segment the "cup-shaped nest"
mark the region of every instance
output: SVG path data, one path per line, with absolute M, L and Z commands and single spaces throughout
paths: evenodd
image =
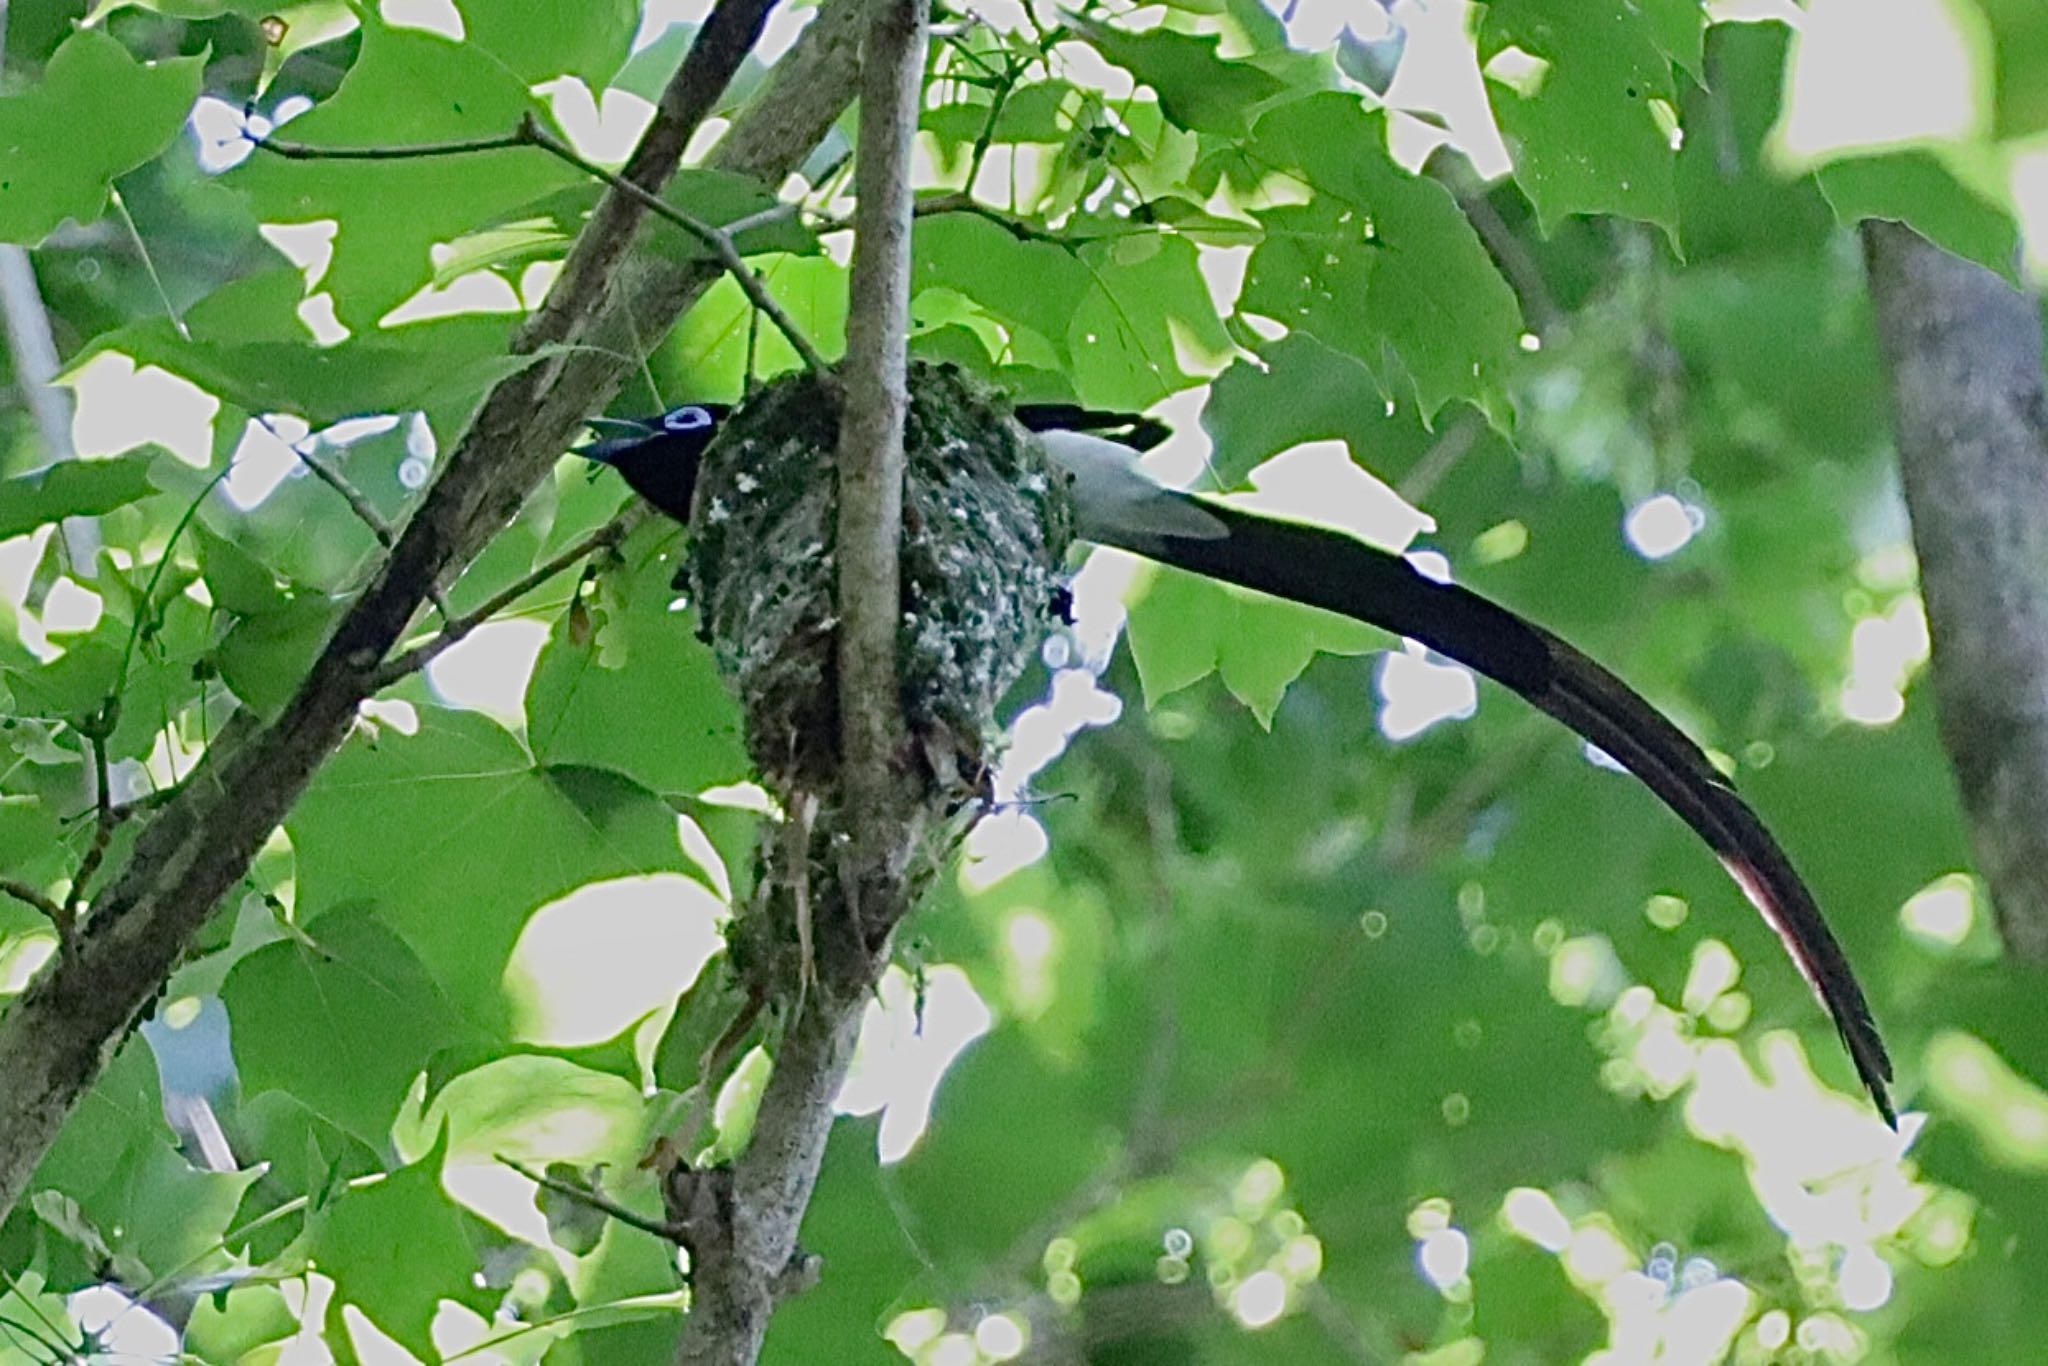
M 1065 478 L 1013 418 L 1008 402 L 951 366 L 912 363 L 910 380 L 898 664 L 905 721 L 930 781 L 947 789 L 984 771 L 997 707 L 1049 630 L 1059 592 L 1058 570 L 1071 534 L 1072 512 Z M 835 573 L 837 396 L 805 372 L 774 381 L 727 420 L 703 461 L 693 504 L 691 578 L 703 632 L 743 703 L 748 749 L 758 769 L 781 795 L 832 790 L 839 757 Z

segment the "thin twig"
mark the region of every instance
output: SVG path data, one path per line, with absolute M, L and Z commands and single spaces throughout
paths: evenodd
M 529 112 L 520 128 L 526 141 L 640 201 L 648 211 L 683 229 L 707 247 L 757 308 L 774 322 L 812 371 L 830 382 L 831 370 L 828 363 L 750 269 L 739 252 L 731 232 L 704 222 L 582 156 L 543 129 Z
M 48 314 L 28 251 L 17 244 L 0 244 L 0 315 L 4 315 L 7 341 L 15 382 L 35 421 L 49 464 L 74 459 L 70 392 L 52 382 L 61 367 Z M 96 519 L 71 516 L 60 524 L 60 540 L 71 575 L 87 583 L 95 578 L 100 540 Z
M 29 884 L 12 878 L 0 878 L 0 892 L 32 907 L 56 925 L 60 922 L 64 914 L 63 908 L 58 902 Z
M 284 446 L 311 472 L 346 501 L 357 518 L 369 528 L 381 547 L 388 551 L 395 543 L 395 530 L 372 503 L 338 471 L 314 454 L 311 448 L 315 438 L 311 436 L 297 441 L 285 437 L 276 427 L 268 416 L 258 414 L 254 420 Z
M 397 161 L 508 150 L 531 145 L 521 131 L 472 139 L 378 147 L 318 147 L 244 132 L 243 137 L 257 148 L 288 160 L 367 161 Z
M 620 1222 L 670 1242 L 679 1241 L 679 1231 L 663 1220 L 650 1218 L 620 1204 L 592 1188 L 561 1180 L 531 1169 L 518 1161 L 502 1154 L 496 1154 L 497 1161 L 539 1186 L 582 1204 Z
M 396 545 L 396 531 L 371 502 L 341 473 L 316 455 L 312 448 L 315 440 L 311 435 L 300 441 L 289 440 L 279 431 L 267 415 L 257 414 L 254 420 L 320 480 L 344 499 L 355 516 L 369 529 L 381 548 L 388 553 Z M 428 597 L 445 622 L 452 616 L 441 586 L 437 582 L 428 586 Z
M 431 639 L 387 661 L 373 677 L 373 690 L 380 690 L 421 669 L 528 592 L 594 553 L 617 545 L 648 516 L 647 505 L 638 503 L 485 601 L 477 609 L 461 617 L 447 616 L 442 630 Z
M 470 154 L 524 147 L 538 148 L 636 201 L 649 212 L 682 229 L 706 247 L 758 309 L 772 320 L 813 373 L 830 378 L 829 364 L 746 264 L 735 244 L 737 231 L 755 228 L 784 214 L 780 207 L 747 216 L 726 229 L 704 222 L 619 174 L 585 158 L 545 129 L 529 110 L 512 133 L 487 138 L 375 148 L 323 148 L 246 135 L 257 146 L 294 160 L 394 160 Z
M 916 202 L 912 213 L 918 217 L 952 214 L 965 214 L 982 218 L 998 226 L 1020 241 L 1039 241 L 1049 243 L 1071 251 L 1077 245 L 1061 235 L 1029 224 L 1015 215 L 982 203 L 965 192 L 952 192 L 923 198 Z

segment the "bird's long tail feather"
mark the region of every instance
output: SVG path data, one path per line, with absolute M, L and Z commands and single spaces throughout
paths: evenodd
M 1697 745 L 1623 681 L 1564 641 L 1467 589 L 1427 579 L 1404 560 L 1334 530 L 1267 518 L 1203 500 L 1187 498 L 1217 519 L 1226 534 L 1207 538 L 1138 534 L 1104 539 L 1167 564 L 1360 620 L 1414 639 L 1506 686 L 1575 731 L 1634 775 L 1706 842 L 1777 934 L 1835 1022 L 1860 1078 L 1888 1123 L 1896 1123 L 1887 1088 L 1893 1071 L 1863 993 L 1808 889 L 1773 836 Z

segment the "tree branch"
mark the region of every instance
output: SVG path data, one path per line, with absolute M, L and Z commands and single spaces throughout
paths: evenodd
M 67 392 L 52 382 L 60 369 L 51 326 L 29 254 L 23 246 L 0 243 L 0 315 L 4 315 L 9 352 L 17 385 L 34 418 L 50 464 L 74 459 L 71 403 Z M 59 528 L 71 574 L 87 582 L 96 576 L 96 562 L 100 541 L 97 523 L 92 518 L 66 518 Z
M 685 1366 L 747 1366 L 758 1358 L 778 1294 L 796 1280 L 797 1236 L 820 1166 L 880 953 L 914 896 L 908 869 L 923 827 L 905 762 L 907 744 L 897 669 L 910 287 L 911 150 L 918 119 L 926 54 L 927 0 L 866 0 L 856 181 L 855 248 L 839 445 L 836 545 L 841 764 L 833 827 L 848 837 L 839 866 L 827 960 L 781 1043 L 749 1146 L 732 1171 L 728 1200 L 692 1226 L 693 1302 L 677 1360 Z
M 838 454 L 838 650 L 843 804 L 857 859 L 871 859 L 893 836 L 904 734 L 896 656 L 901 597 L 898 559 L 902 536 L 903 439 L 908 406 L 907 373 L 912 195 L 909 172 L 924 72 L 926 8 L 924 0 L 867 0 L 871 19 L 864 46 L 856 186 L 856 244 L 850 289 L 846 393 Z
M 209 750 L 200 767 L 148 821 L 119 875 L 96 901 L 75 953 L 61 956 L 0 1021 L 0 1216 L 10 1212 L 63 1122 L 133 1025 L 143 1017 L 186 945 L 340 741 L 377 677 L 380 663 L 435 584 L 453 576 L 506 524 L 553 463 L 577 425 L 615 391 L 631 366 L 620 354 L 633 334 L 660 335 L 717 275 L 709 262 L 673 266 L 654 254 L 630 253 L 645 204 L 615 190 L 603 198 L 542 307 L 519 333 L 514 350 L 537 359 L 494 387 L 368 587 L 351 606 L 297 693 L 269 725 L 244 724 Z M 709 164 L 773 183 L 794 169 L 846 106 L 853 84 L 852 20 L 829 4 L 714 151 Z M 717 100 L 757 36 L 773 0 L 721 0 L 700 31 L 623 175 L 652 192 L 667 181 L 688 138 Z
M 1957 775 L 1979 864 L 1988 880 L 2005 944 L 2018 958 L 2048 962 L 2048 404 L 2039 303 L 1983 267 L 1954 257 L 1896 223 L 1870 221 L 1861 228 L 1869 279 L 1890 386 L 1904 484 L 1933 645 L 1932 668 L 1943 739 Z
M 388 660 L 377 672 L 373 689 L 378 691 L 423 668 L 529 592 L 594 553 L 616 546 L 649 515 L 648 505 L 638 501 L 621 514 L 490 598 L 470 613 L 458 618 L 448 617 L 442 630 L 429 640 Z

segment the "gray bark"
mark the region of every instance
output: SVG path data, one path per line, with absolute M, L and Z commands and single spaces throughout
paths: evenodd
M 870 992 L 892 932 L 918 895 L 912 865 L 925 839 L 927 817 L 905 772 L 907 746 L 897 668 L 912 220 L 910 157 L 918 121 L 926 57 L 927 0 L 865 0 L 855 225 L 843 415 L 838 453 L 837 587 L 841 765 L 831 824 L 849 835 L 833 894 L 822 906 L 815 989 L 799 998 L 796 1017 L 779 1046 L 750 1143 L 731 1174 L 731 1197 L 692 1233 L 692 1305 L 677 1359 L 681 1366 L 751 1366 L 760 1353 L 777 1299 L 804 1279 L 797 1242 Z M 785 883 L 808 879 L 807 870 L 783 868 Z M 808 839 L 794 842 L 793 858 L 810 858 Z
M 1932 668 L 1942 736 L 1960 785 L 1977 860 L 1991 892 L 2005 945 L 2017 958 L 2048 962 L 2048 396 L 2045 392 L 2040 304 L 1993 272 L 1942 251 L 1899 224 L 1871 221 L 1861 231 L 1890 389 L 1904 484 L 1933 646 Z

